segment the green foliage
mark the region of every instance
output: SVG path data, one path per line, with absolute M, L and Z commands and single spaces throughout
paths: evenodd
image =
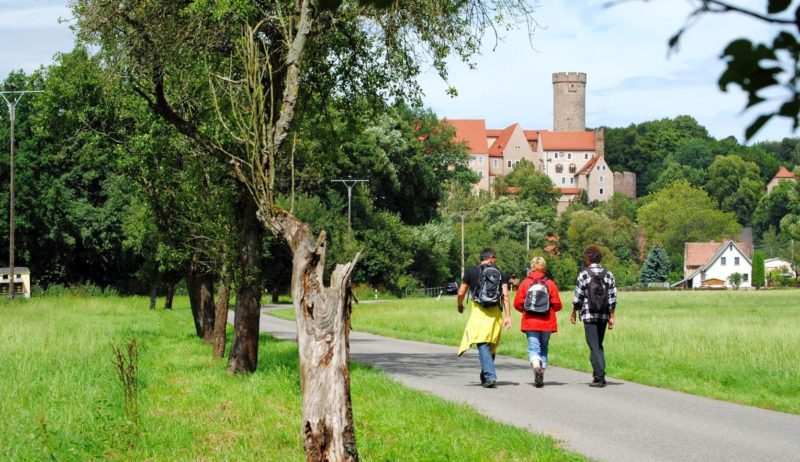
M 737 155 L 717 156 L 709 168 L 708 181 L 705 187 L 711 197 L 717 200 L 723 211 L 734 211 L 740 224 L 748 224 L 750 220 L 750 215 L 755 208 L 760 198 L 763 194 L 764 185 L 759 176 L 760 168 L 754 163 L 745 161 Z
M 548 207 L 554 209 L 557 201 L 560 194 L 554 190 L 554 186 L 548 175 L 538 170 L 533 163 L 523 158 L 512 172 L 506 175 L 496 176 L 492 186 L 496 195 L 504 195 L 507 188 L 512 187 L 518 188 L 518 192 L 514 195 L 520 200 L 529 202 L 538 207 Z
M 672 269 L 681 266 L 685 242 L 715 241 L 727 237 L 738 236 L 740 229 L 732 213 L 720 211 L 714 200 L 701 190 L 694 188 L 686 181 L 677 181 L 669 186 L 642 199 L 643 204 L 638 211 L 639 224 L 644 230 L 646 239 L 650 245 L 661 244 L 669 255 Z
M 738 272 L 733 272 L 735 273 L 731 273 L 726 280 L 730 283 L 734 290 L 738 290 L 744 279 L 744 275 L 743 274 Z
M 646 285 L 652 282 L 667 282 L 670 268 L 669 258 L 665 250 L 659 246 L 654 246 L 649 252 L 647 257 L 642 266 L 639 282 Z
M 751 283 L 754 287 L 759 288 L 763 287 L 765 284 L 765 271 L 764 256 L 763 252 L 759 251 L 755 251 L 753 255 L 752 262 L 752 266 Z

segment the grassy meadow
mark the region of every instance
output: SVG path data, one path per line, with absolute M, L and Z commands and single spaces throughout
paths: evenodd
M 149 310 L 147 298 L 89 297 L 46 297 L 0 305 L 0 460 L 29 461 L 218 461 L 301 461 L 305 459 L 300 438 L 300 398 L 296 344 L 261 336 L 258 372 L 247 376 L 228 376 L 225 371 L 225 361 L 211 358 L 210 349 L 196 338 L 186 298 L 178 298 L 174 311 Z M 562 451 L 554 440 L 491 421 L 466 407 L 404 388 L 370 367 L 352 365 L 352 394 L 359 452 L 362 460 L 407 460 L 432 461 L 485 460 L 488 454 L 494 460 L 584 460 L 579 456 Z M 113 347 L 125 347 L 133 337 L 137 340 L 139 356 L 136 378 L 138 418 L 126 411 L 122 383 L 118 377 Z
M 800 290 L 776 290 L 772 291 L 698 291 L 620 292 L 616 329 L 607 333 L 605 343 L 608 375 L 640 383 L 738 403 L 796 414 L 800 414 Z M 352 329 L 393 337 L 458 346 L 469 313 L 457 314 L 455 296 L 438 299 L 408 299 L 355 305 L 352 317 Z M 570 325 L 572 292 L 562 292 L 561 297 L 566 306 L 559 314 L 559 332 L 551 337 L 548 362 L 552 365 L 591 372 L 582 324 Z M 521 315 L 513 310 L 512 330 L 505 332 L 498 354 L 527 359 L 526 341 L 519 329 Z M 286 311 L 278 315 L 291 318 L 293 313 Z

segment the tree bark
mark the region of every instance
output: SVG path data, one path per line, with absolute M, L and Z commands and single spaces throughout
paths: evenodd
M 237 281 L 233 338 L 228 366 L 228 372 L 232 374 L 253 372 L 257 369 L 259 332 L 261 275 L 259 266 L 263 241 L 263 230 L 256 217 L 256 208 L 252 197 L 243 193 L 244 210 L 241 215 L 241 223 L 243 234 L 238 257 L 239 268 L 243 276 Z
M 352 306 L 351 276 L 359 256 L 355 256 L 348 264 L 337 265 L 331 276 L 330 287 L 324 287 L 323 276 L 325 263 L 326 239 L 324 231 L 315 241 L 308 225 L 282 211 L 265 221 L 280 229 L 293 250 L 292 295 L 297 325 L 303 409 L 302 414 L 302 432 L 307 461 L 358 461 L 350 391 L 349 346 L 350 315 Z
M 157 298 L 158 286 L 156 282 L 152 282 L 150 286 L 150 299 L 149 308 L 153 311 L 156 307 L 157 302 Z
M 177 282 L 173 280 L 169 280 L 167 287 L 167 291 L 165 299 L 164 308 L 165 309 L 171 310 L 173 306 L 173 302 L 176 289 Z
M 201 276 L 200 283 L 200 301 L 202 321 L 202 337 L 207 344 L 213 344 L 216 310 L 214 299 L 213 284 L 213 279 L 212 275 L 206 273 Z
M 227 338 L 226 334 L 229 305 L 229 293 L 230 289 L 228 284 L 224 279 L 220 283 L 217 296 L 215 320 L 214 325 L 212 348 L 212 356 L 220 358 L 224 357 Z
M 186 276 L 187 289 L 194 323 L 196 330 L 196 336 L 203 338 L 203 331 L 201 305 L 201 282 L 200 284 L 201 277 L 199 261 L 200 259 L 200 252 L 195 252 Z

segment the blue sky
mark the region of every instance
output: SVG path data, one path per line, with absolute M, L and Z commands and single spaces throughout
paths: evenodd
M 756 21 L 729 14 L 702 18 L 686 33 L 679 51 L 668 54 L 667 39 L 685 23 L 690 4 L 689 0 L 624 1 L 610 8 L 603 7 L 609 0 L 540 0 L 535 15 L 539 26 L 530 41 L 525 30 L 508 31 L 500 44 L 487 38 L 483 52 L 472 60 L 478 67 L 472 71 L 455 59 L 451 65 L 449 84 L 457 88 L 459 95 L 453 99 L 445 93 L 447 86 L 432 72 L 426 72 L 421 79 L 427 105 L 442 118 L 484 118 L 491 128 L 501 128 L 518 121 L 525 129 L 552 129 L 552 73 L 568 71 L 588 73 L 586 125 L 617 127 L 659 118 L 687 114 L 693 116 L 717 138 L 732 136 L 742 140 L 745 127 L 763 110 L 757 109 L 742 113 L 746 97 L 733 87 L 723 94 L 715 84 L 724 66 L 718 57 L 725 44 L 742 36 L 765 39 L 771 35 L 769 29 Z M 58 22 L 71 16 L 66 0 L 0 0 L 0 77 L 15 69 L 33 70 L 51 62 L 55 53 L 72 49 L 74 37 L 67 22 Z M 789 121 L 773 121 L 755 139 L 778 139 L 793 135 Z M 736 3 L 753 8 L 762 8 L 766 1 L 749 0 Z

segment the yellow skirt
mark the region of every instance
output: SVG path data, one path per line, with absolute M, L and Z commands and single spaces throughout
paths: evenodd
M 459 357 L 466 351 L 470 349 L 473 344 L 480 343 L 490 343 L 490 348 L 493 355 L 496 351 L 497 347 L 499 343 L 502 331 L 502 310 L 498 306 L 486 308 L 483 307 L 473 301 L 469 320 L 463 334 L 458 354 Z

